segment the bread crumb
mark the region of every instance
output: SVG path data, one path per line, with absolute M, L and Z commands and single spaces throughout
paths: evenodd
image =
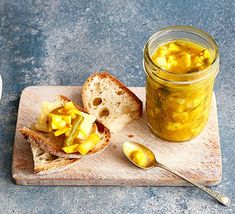
M 135 136 L 131 134 L 130 134 L 129 133 L 128 138 L 131 138 Z

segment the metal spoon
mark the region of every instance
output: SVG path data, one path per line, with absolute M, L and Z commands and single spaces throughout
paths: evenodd
M 178 171 L 171 169 L 168 167 L 162 164 L 157 161 L 154 154 L 150 149 L 139 143 L 135 142 L 128 141 L 123 143 L 123 151 L 127 158 L 135 165 L 143 169 L 150 169 L 154 167 L 159 167 L 171 172 L 176 175 L 187 181 L 195 186 L 199 188 L 217 200 L 222 204 L 226 206 L 229 206 L 231 201 L 228 197 L 222 194 L 208 188 L 197 183 L 196 183 L 178 172 Z M 139 164 L 135 162 L 135 158 L 133 158 L 133 152 L 137 152 L 135 151 L 141 151 L 141 154 L 145 155 L 144 156 L 145 160 L 140 163 Z

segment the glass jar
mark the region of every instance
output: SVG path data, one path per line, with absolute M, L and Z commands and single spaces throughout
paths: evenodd
M 171 141 L 180 142 L 189 140 L 199 135 L 206 125 L 207 123 L 210 110 L 211 100 L 215 78 L 219 70 L 219 54 L 217 45 L 210 35 L 200 30 L 187 26 L 176 26 L 163 29 L 157 32 L 149 38 L 144 48 L 144 55 L 143 66 L 146 73 L 146 111 L 148 124 L 154 133 L 161 138 Z M 212 58 L 212 64 L 203 70 L 196 71 L 191 73 L 183 73 L 177 74 L 163 69 L 159 67 L 152 61 L 151 57 L 158 47 L 165 43 L 172 41 L 173 40 L 187 40 L 198 44 L 208 49 Z

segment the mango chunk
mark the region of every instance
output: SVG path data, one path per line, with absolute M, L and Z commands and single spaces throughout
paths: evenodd
M 66 133 L 67 132 L 72 128 L 70 127 L 64 127 L 66 128 L 60 129 L 54 132 L 55 137 L 56 136 L 59 136 Z
M 76 109 L 76 108 L 73 102 L 69 101 L 71 102 L 66 102 L 63 108 L 65 111 L 71 110 L 72 109 Z
M 65 120 L 63 120 L 63 117 L 59 115 L 55 115 L 51 114 L 48 116 L 51 117 L 51 127 L 53 130 L 60 129 L 64 128 L 66 125 L 67 124 Z
M 199 66 L 203 65 L 203 62 L 201 57 L 199 56 L 195 56 L 193 60 L 193 62 L 195 66 Z
M 166 67 L 167 66 L 167 62 L 166 57 L 162 56 L 164 57 L 157 57 L 155 60 L 156 64 L 161 67 Z
M 206 58 L 210 58 L 211 57 L 210 52 L 206 49 L 204 49 L 203 52 L 203 57 Z
M 87 133 L 81 130 L 80 129 L 76 138 L 82 140 L 88 139 L 86 138 L 88 137 Z
M 66 114 L 68 114 L 72 116 L 73 115 L 82 113 L 77 109 L 75 107 L 74 109 L 70 109 L 66 111 Z
M 167 47 L 163 46 L 162 46 L 158 48 L 158 55 L 161 56 L 166 56 L 168 52 L 168 51 Z
M 98 135 L 94 133 L 90 135 L 89 136 L 89 137 L 80 144 L 77 149 L 78 150 L 80 154 L 85 155 L 92 149 L 94 148 L 94 146 L 98 144 L 100 140 L 100 139 L 99 135 Z
M 176 66 L 177 64 L 177 60 L 176 56 L 172 55 L 170 55 L 169 57 L 168 55 L 167 61 L 170 65 L 171 63 L 171 66 Z
M 70 115 L 68 116 L 64 116 L 63 119 L 68 125 L 71 125 L 72 121 L 72 117 Z
M 77 152 L 78 150 L 78 148 L 79 144 L 73 144 L 75 145 L 67 146 L 62 148 L 63 151 L 68 154 Z
M 181 62 L 184 66 L 188 68 L 189 67 L 191 66 L 191 55 L 187 53 L 183 53 L 181 57 Z
M 143 151 L 141 150 L 135 150 L 137 151 L 133 151 L 131 155 L 131 158 L 133 162 L 140 166 L 144 166 L 142 167 L 146 166 L 147 162 L 147 158 Z
M 180 47 L 175 43 L 173 42 L 169 44 L 169 46 L 168 50 L 172 52 L 176 52 L 180 50 Z
M 178 122 L 168 122 L 165 127 L 167 130 L 173 131 L 177 131 L 183 128 L 184 127 L 182 123 Z

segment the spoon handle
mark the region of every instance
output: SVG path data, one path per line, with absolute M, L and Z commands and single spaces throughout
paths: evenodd
M 157 167 L 159 167 L 171 172 L 176 175 L 182 178 L 195 186 L 199 188 L 208 194 L 213 197 L 217 200 L 222 204 L 226 206 L 229 206 L 231 201 L 230 200 L 228 197 L 220 193 L 206 187 L 194 182 L 181 174 L 179 172 L 172 169 L 168 167 L 163 164 L 159 163 L 157 163 Z

